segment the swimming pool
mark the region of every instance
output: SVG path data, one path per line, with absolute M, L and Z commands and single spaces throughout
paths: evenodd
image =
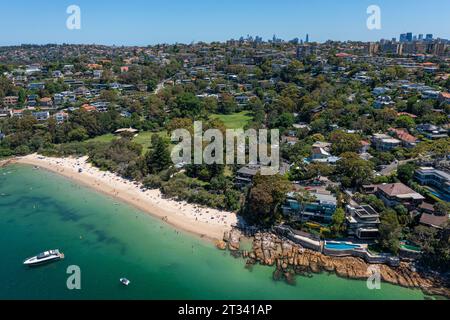
M 337 250 L 349 250 L 362 248 L 360 245 L 356 244 L 347 243 L 343 242 L 327 242 L 325 246 L 326 249 Z

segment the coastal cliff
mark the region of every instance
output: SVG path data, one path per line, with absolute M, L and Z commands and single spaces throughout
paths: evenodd
M 253 237 L 252 251 L 239 251 L 239 231 L 234 230 L 224 235 L 224 241 L 217 245 L 221 249 L 227 248 L 232 252 L 233 256 L 242 256 L 246 261 L 247 267 L 250 268 L 254 265 L 258 264 L 275 267 L 274 275 L 274 279 L 279 280 L 283 279 L 290 284 L 295 284 L 295 275 L 312 276 L 310 275 L 325 272 L 335 273 L 339 277 L 351 279 L 366 280 L 371 275 L 368 271 L 371 266 L 362 259 L 353 257 L 331 257 L 318 252 L 303 248 L 289 240 L 283 239 L 276 235 L 271 233 L 258 233 Z M 430 295 L 440 295 L 450 298 L 450 289 L 443 286 L 441 282 L 433 278 L 426 277 L 418 273 L 407 263 L 402 262 L 399 267 L 392 267 L 382 264 L 374 265 L 379 268 L 381 280 L 387 283 L 409 288 L 417 288 Z

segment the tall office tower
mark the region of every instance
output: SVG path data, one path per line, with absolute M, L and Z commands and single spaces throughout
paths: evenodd
M 309 43 L 309 34 L 306 34 L 306 36 L 305 43 Z
M 394 37 L 393 39 L 392 37 L 392 42 L 396 42 L 397 39 Z
M 424 40 L 423 39 L 423 34 L 419 34 L 418 39 L 420 41 Z
M 433 39 L 433 34 L 427 34 L 426 37 L 426 41 L 432 41 Z
M 413 34 L 410 32 L 409 31 L 406 35 L 406 40 L 409 42 L 413 41 Z
M 406 34 L 400 34 L 400 36 L 399 41 L 402 42 L 406 42 L 407 41 L 406 36 Z

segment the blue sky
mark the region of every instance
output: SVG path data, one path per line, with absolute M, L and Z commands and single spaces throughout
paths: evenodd
M 378 40 L 382 38 L 391 38 L 408 31 L 418 34 L 432 33 L 440 38 L 450 38 L 450 0 L 444 0 L 271 0 L 126 0 L 56 0 L 2 0 L 0 14 L 0 45 L 9 45 L 25 43 L 89 43 L 127 45 L 144 45 L 160 43 L 189 43 L 193 41 L 221 41 L 248 35 L 259 35 L 266 39 L 275 34 L 279 37 L 288 40 L 296 37 L 303 38 L 308 32 L 312 41 L 341 40 Z M 366 8 L 373 3 L 381 8 L 382 29 L 370 31 L 366 26 L 367 15 Z M 81 8 L 81 30 L 70 30 L 66 29 L 67 7 L 74 4 Z

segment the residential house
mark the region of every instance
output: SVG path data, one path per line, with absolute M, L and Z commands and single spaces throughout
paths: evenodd
M 331 143 L 323 142 L 317 142 L 312 145 L 312 151 L 311 160 L 312 162 L 331 163 L 335 163 L 341 159 L 338 157 L 332 156 L 330 152 L 331 147 Z
M 440 95 L 440 93 L 439 91 L 431 90 L 424 90 L 422 93 L 422 98 L 425 99 L 438 99 Z
M 386 87 L 377 87 L 373 89 L 372 93 L 376 96 L 380 96 L 385 94 L 390 91 L 390 89 Z
M 426 213 L 423 213 L 420 219 L 420 224 L 438 229 L 442 229 L 445 227 L 449 220 L 449 216 L 448 215 L 440 216 L 435 215 Z
M 23 110 L 11 110 L 11 116 L 13 117 L 22 118 L 23 116 Z
M 439 97 L 439 101 L 442 103 L 450 104 L 450 92 L 441 92 L 440 96 Z
M 260 166 L 256 165 L 248 165 L 238 170 L 235 178 L 235 182 L 236 186 L 243 188 L 244 187 L 249 186 L 253 183 L 253 179 L 260 171 Z
M 371 143 L 367 141 L 363 140 L 360 141 L 361 145 L 361 146 L 359 150 L 359 153 L 362 154 L 368 153 Z
M 53 116 L 58 124 L 64 123 L 69 117 L 68 113 L 63 111 L 61 111 L 57 113 Z
M 384 202 L 386 206 L 390 207 L 394 207 L 400 204 L 405 206 L 408 210 L 413 210 L 420 206 L 425 199 L 423 196 L 402 183 L 393 183 L 391 184 L 382 184 L 373 186 L 375 190 L 376 195 Z
M 52 77 L 55 78 L 63 78 L 64 76 L 64 75 L 61 71 L 57 70 L 52 72 Z
M 53 103 L 52 99 L 48 97 L 44 97 L 39 100 L 38 106 L 43 109 L 52 109 L 53 107 Z
M 440 139 L 449 137 L 448 136 L 448 131 L 441 127 L 438 127 L 434 125 L 430 124 L 420 124 L 416 126 L 417 131 L 418 131 L 429 139 L 434 140 Z
M 31 90 L 44 90 L 45 88 L 45 84 L 43 83 L 32 83 L 28 84 L 28 89 Z
M 440 194 L 447 199 L 450 199 L 450 174 L 447 172 L 430 167 L 422 167 L 415 171 L 415 179 L 422 185 L 430 186 L 436 189 Z
M 281 141 L 281 142 L 286 144 L 290 146 L 294 146 L 299 140 L 297 137 L 289 136 L 282 136 Z
M 297 219 L 302 220 L 313 220 L 323 222 L 330 222 L 337 208 L 337 201 L 336 197 L 329 193 L 311 193 L 311 195 L 314 200 L 307 202 L 303 204 L 299 204 L 298 200 L 296 198 L 297 193 L 295 192 L 288 193 L 286 202 L 283 208 L 283 213 Z
M 50 115 L 48 111 L 40 111 L 38 112 L 32 112 L 33 118 L 34 116 L 37 121 L 45 121 L 49 119 Z
M 389 131 L 397 138 L 402 142 L 402 146 L 406 148 L 412 148 L 416 146 L 418 139 L 412 135 L 408 133 L 408 131 L 404 129 L 402 129 L 390 128 Z
M 8 107 L 9 106 L 16 106 L 18 103 L 19 97 L 17 96 L 7 96 L 3 98 L 3 104 Z
M 348 205 L 346 208 L 346 213 L 347 231 L 349 235 L 354 236 L 360 239 L 373 239 L 378 237 L 379 233 L 378 228 L 380 224 L 380 214 L 374 209 L 370 205 L 352 206 Z
M 390 96 L 382 95 L 383 96 L 378 96 L 375 102 L 374 103 L 374 108 L 379 109 L 386 108 L 384 107 L 389 107 L 395 104 L 395 103 Z
M 88 104 L 85 104 L 81 106 L 81 109 L 88 112 L 93 112 L 97 111 L 96 107 L 93 106 Z
M 11 110 L 8 109 L 10 108 L 0 108 L 0 118 L 4 118 L 12 116 L 11 115 Z
M 372 143 L 377 150 L 380 151 L 389 151 L 398 147 L 403 143 L 399 140 L 394 138 L 386 134 L 374 134 L 372 138 Z

